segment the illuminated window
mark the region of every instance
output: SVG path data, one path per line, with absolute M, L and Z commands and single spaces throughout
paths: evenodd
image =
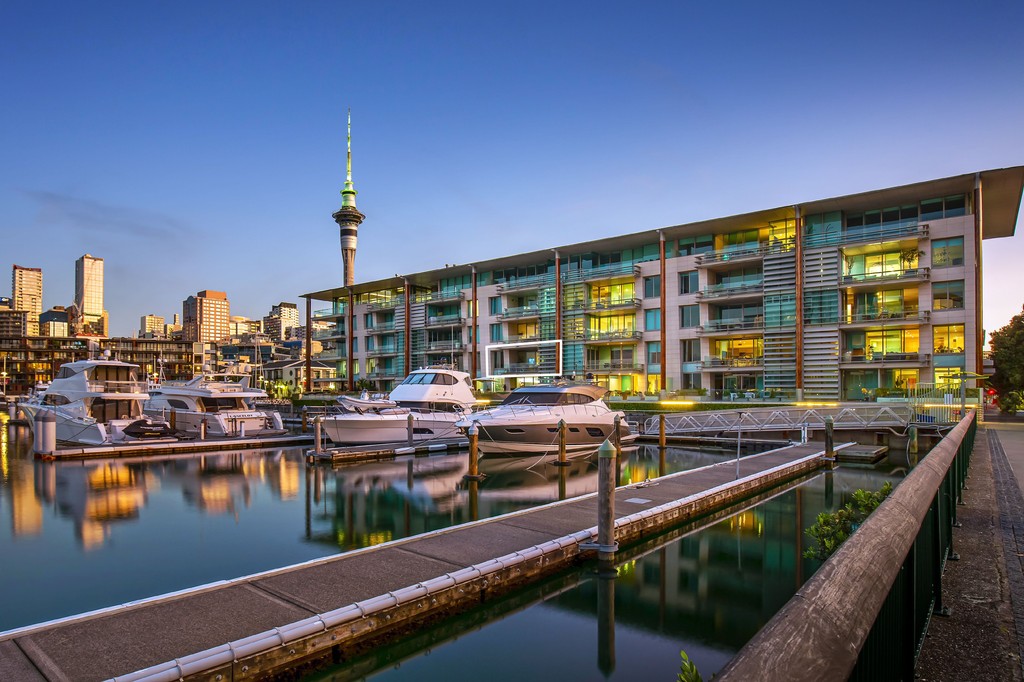
M 964 242 L 962 237 L 947 239 L 935 240 L 932 245 L 932 266 L 937 268 L 942 267 L 961 266 L 964 262 Z
M 933 310 L 964 309 L 964 281 L 960 281 L 940 282 L 933 283 L 932 287 L 933 297 Z
M 965 328 L 963 324 L 955 324 L 953 325 L 934 326 L 933 330 L 934 346 L 934 353 L 939 354 L 964 353 L 964 338 Z

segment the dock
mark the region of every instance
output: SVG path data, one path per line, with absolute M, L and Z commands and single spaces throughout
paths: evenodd
M 342 660 L 384 638 L 398 637 L 596 557 L 597 493 L 274 570 L 0 633 L 0 679 L 38 681 L 115 679 L 122 681 L 265 679 L 287 674 L 299 666 Z M 727 461 L 615 489 L 616 542 L 626 548 L 688 521 L 722 509 L 827 466 L 822 444 L 812 443 L 785 447 L 740 459 Z
M 412 454 L 421 455 L 439 452 L 456 451 L 468 448 L 469 443 L 466 438 L 447 438 L 428 441 L 415 442 L 412 446 L 405 443 L 380 444 L 376 445 L 337 446 L 326 448 L 319 452 L 312 450 L 307 451 L 307 457 L 310 461 L 340 464 L 389 459 L 399 456 Z

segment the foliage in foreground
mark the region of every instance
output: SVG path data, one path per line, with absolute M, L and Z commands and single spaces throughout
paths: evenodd
M 823 512 L 818 515 L 814 524 L 807 529 L 806 533 L 816 541 L 816 546 L 807 549 L 804 553 L 805 558 L 824 560 L 829 558 L 883 500 L 891 494 L 893 487 L 891 482 L 886 482 L 879 491 L 873 492 L 862 489 L 854 491 L 853 500 L 835 512 Z
M 681 659 L 680 672 L 677 677 L 677 682 L 704 682 L 696 666 L 689 658 L 685 651 L 680 651 Z
M 1024 312 L 1013 317 L 1007 325 L 991 333 L 990 340 L 991 356 L 994 367 L 994 374 L 989 380 L 989 384 L 996 388 L 1000 396 L 999 401 L 1000 409 L 1005 412 L 1012 412 L 1019 408 L 1021 402 L 1019 393 L 1024 390 Z M 1014 398 L 1013 393 L 1018 393 Z

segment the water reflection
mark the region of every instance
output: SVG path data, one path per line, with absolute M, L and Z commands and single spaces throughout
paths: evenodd
M 679 669 L 679 652 L 684 649 L 708 680 L 778 611 L 820 564 L 803 558 L 804 530 L 819 512 L 847 503 L 857 487 L 877 489 L 887 477 L 879 472 L 840 469 L 831 475 L 833 500 L 827 502 L 826 475 L 820 474 L 788 492 L 770 494 L 744 508 L 734 508 L 620 553 L 614 580 L 605 578 L 591 567 L 552 580 L 493 603 L 408 639 L 375 649 L 370 654 L 312 676 L 314 680 L 419 679 L 476 680 L 484 669 L 489 680 L 550 679 L 674 679 Z

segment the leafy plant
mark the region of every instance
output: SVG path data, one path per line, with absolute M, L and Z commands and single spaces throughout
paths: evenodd
M 823 512 L 818 515 L 814 524 L 807 529 L 806 533 L 816 541 L 816 545 L 804 551 L 804 558 L 823 560 L 829 558 L 883 500 L 891 494 L 893 487 L 891 482 L 886 482 L 879 491 L 873 492 L 862 489 L 854 491 L 853 500 L 835 512 Z
M 696 666 L 689 658 L 685 651 L 680 651 L 681 659 L 680 672 L 677 677 L 677 682 L 704 682 Z
M 1019 391 L 1012 391 L 1008 393 L 1000 395 L 998 399 L 998 405 L 1000 410 L 1005 413 L 1013 414 L 1024 408 L 1024 395 Z

